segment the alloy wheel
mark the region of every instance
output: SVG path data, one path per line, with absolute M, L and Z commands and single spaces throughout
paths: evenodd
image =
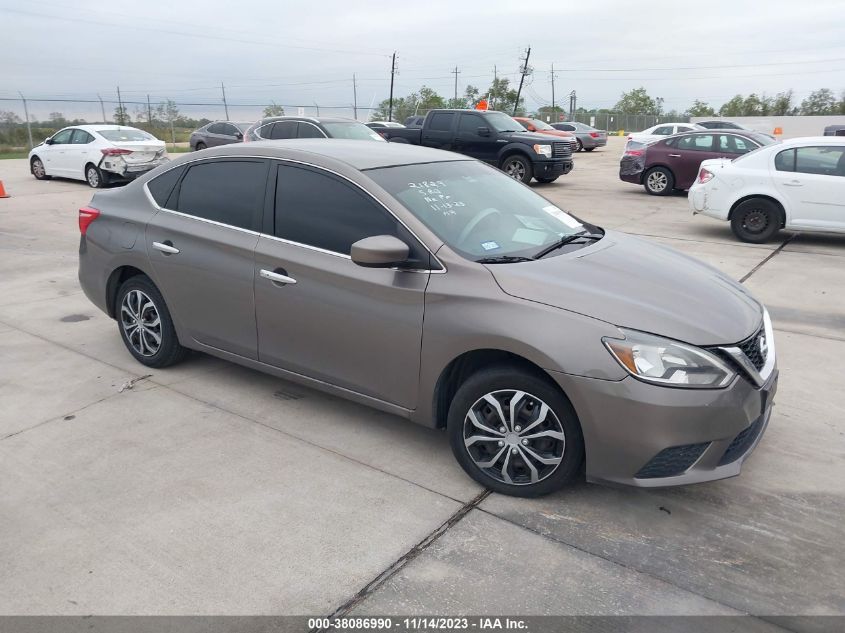
M 32 160 L 32 171 L 36 178 L 40 178 L 44 177 L 46 173 L 43 163 L 38 159 Z
M 511 389 L 490 392 L 478 399 L 470 408 L 465 417 L 463 425 L 463 438 L 466 451 L 476 466 L 487 475 L 500 482 L 512 485 L 528 485 L 537 483 L 551 476 L 562 462 L 566 443 L 563 427 L 555 412 L 542 400 L 524 391 Z
M 90 167 L 86 172 L 86 178 L 89 185 L 93 188 L 98 188 L 100 180 L 98 172 L 96 168 Z
M 121 324 L 127 340 L 134 350 L 139 354 L 146 357 L 153 356 L 158 352 L 161 346 L 162 338 L 161 318 L 155 305 L 148 295 L 140 290 L 135 289 L 127 292 L 121 303 L 120 318 Z
M 524 166 L 521 161 L 516 160 L 512 160 L 507 163 L 505 167 L 505 173 L 509 176 L 517 180 L 522 180 L 525 176 L 526 171 Z
M 665 190 L 668 184 L 668 180 L 665 173 L 658 171 L 654 171 L 648 175 L 647 182 L 650 190 L 656 192 L 661 192 Z

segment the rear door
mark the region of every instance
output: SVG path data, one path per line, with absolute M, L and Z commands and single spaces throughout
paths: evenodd
M 801 227 L 821 229 L 841 230 L 845 229 L 845 144 L 838 146 L 823 145 L 801 147 L 782 151 L 776 154 L 772 172 L 772 176 L 779 191 L 789 201 L 790 215 L 790 223 Z
M 496 132 L 488 125 L 483 116 L 472 113 L 460 113 L 452 149 L 457 152 L 463 153 L 475 158 L 491 164 L 497 164 L 497 154 L 499 147 L 496 141 Z M 487 129 L 487 136 L 479 134 L 479 129 Z
M 439 112 L 435 111 L 430 114 L 423 127 L 421 137 L 422 141 L 422 145 L 435 148 L 447 150 L 451 150 L 454 137 L 454 132 L 456 113 L 452 112 Z
M 276 162 L 277 178 L 272 235 L 261 235 L 255 255 L 255 295 L 260 361 L 406 408 L 416 407 L 425 289 L 430 275 L 428 253 L 384 207 L 349 181 L 329 172 L 303 165 Z M 361 267 L 350 261 L 350 244 L 367 236 L 393 234 L 410 245 L 412 257 L 419 259 L 419 271 Z M 291 280 L 283 284 L 271 275 L 282 275 Z
M 265 203 L 268 161 L 261 159 L 224 158 L 198 162 L 190 165 L 162 208 L 148 224 L 146 232 L 147 250 L 156 281 L 174 317 L 193 340 L 204 345 L 252 359 L 258 358 L 253 289 L 254 252 L 258 237 L 258 227 Z
M 65 151 L 65 157 L 69 172 L 75 173 L 77 178 L 83 177 L 85 166 L 88 162 L 93 162 L 96 166 L 103 155 L 96 151 L 91 144 L 95 141 L 95 137 L 87 131 L 80 129 L 74 129 L 70 142 Z

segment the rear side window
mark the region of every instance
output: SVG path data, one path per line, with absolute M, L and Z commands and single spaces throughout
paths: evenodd
M 338 253 L 349 255 L 353 243 L 363 238 L 381 235 L 393 235 L 406 242 L 411 249 L 409 261 L 428 261 L 427 253 L 395 218 L 371 198 L 352 185 L 330 174 L 310 169 L 281 164 L 278 168 L 275 209 L 275 235 L 284 239 Z
M 556 126 L 558 130 L 569 131 L 574 131 L 577 129 L 573 126 L 568 124 L 560 124 Z
M 197 164 L 190 167 L 182 180 L 179 189 L 176 210 L 201 218 L 245 229 L 256 230 L 258 225 L 264 201 L 267 173 L 267 162 L 262 160 L 220 160 Z
M 437 112 L 432 115 L 429 128 L 434 131 L 450 131 L 452 127 L 452 122 L 454 117 L 454 113 L 448 112 Z
M 662 126 L 655 129 L 651 134 L 658 135 L 671 135 L 673 131 L 673 126 Z
M 269 135 L 262 133 L 262 138 L 279 140 L 284 139 L 291 139 L 297 137 L 297 130 L 298 122 L 294 121 L 282 121 L 274 123 Z M 267 129 L 265 127 L 262 132 Z
M 298 129 L 298 138 L 326 138 L 326 135 L 316 126 L 312 124 L 304 122 L 299 122 Z
M 684 137 L 678 140 L 676 147 L 680 150 L 705 151 L 712 151 L 713 141 L 713 135 L 707 134 L 697 134 Z
M 158 206 L 166 208 L 168 199 L 179 179 L 184 171 L 184 167 L 177 167 L 166 172 L 154 178 L 147 183 L 148 190 Z
M 214 123 L 207 128 L 207 133 L 220 134 L 225 134 L 225 129 L 224 124 L 220 123 Z
M 87 144 L 94 140 L 94 137 L 86 131 L 79 129 L 73 130 L 73 135 L 70 144 Z

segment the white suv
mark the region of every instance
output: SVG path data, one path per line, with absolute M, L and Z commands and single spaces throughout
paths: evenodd
M 732 160 L 716 159 L 702 161 L 697 179 L 689 191 L 689 206 L 693 213 L 730 221 L 733 232 L 741 241 L 764 243 L 782 228 L 789 229 L 845 233 L 845 140 L 835 137 L 812 137 L 792 139 L 761 148 Z

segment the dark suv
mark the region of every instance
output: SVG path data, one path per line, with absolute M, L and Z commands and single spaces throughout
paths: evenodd
M 282 116 L 264 118 L 253 124 L 244 134 L 244 142 L 267 140 L 274 140 L 300 138 L 337 138 L 351 140 L 370 140 L 382 142 L 384 139 L 372 129 L 355 120 L 337 117 L 323 117 L 319 118 L 307 117 Z

